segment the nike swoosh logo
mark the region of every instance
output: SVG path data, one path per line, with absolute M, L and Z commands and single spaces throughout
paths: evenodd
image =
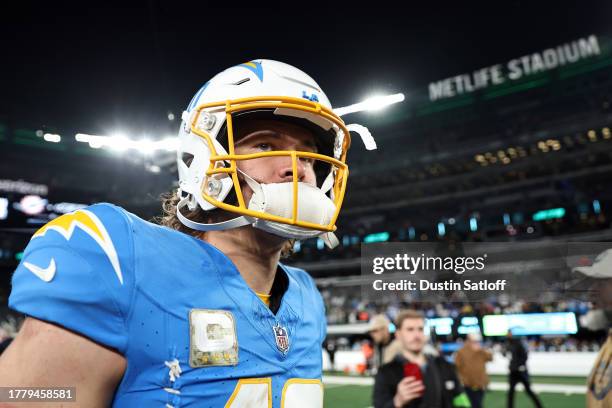
M 49 264 L 46 268 L 42 268 L 36 265 L 32 264 L 28 262 L 24 262 L 23 265 L 35 275 L 39 278 L 45 282 L 50 282 L 54 278 L 56 271 L 56 266 L 55 261 L 52 257 Z

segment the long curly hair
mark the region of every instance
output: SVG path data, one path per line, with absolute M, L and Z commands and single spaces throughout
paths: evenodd
M 154 219 L 158 224 L 184 233 L 200 239 L 205 239 L 206 232 L 194 230 L 181 223 L 176 214 L 178 204 L 181 199 L 176 189 L 163 194 L 160 197 L 162 204 L 162 215 Z M 189 210 L 186 206 L 182 208 L 183 214 L 190 220 L 201 223 L 207 223 L 218 222 L 228 218 L 228 214 L 220 209 L 216 209 L 209 212 L 205 212 L 199 207 L 193 210 Z M 286 242 L 281 251 L 281 259 L 289 258 L 294 252 L 294 245 L 296 240 L 291 239 Z

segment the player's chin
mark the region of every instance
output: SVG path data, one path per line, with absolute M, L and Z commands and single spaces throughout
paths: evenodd
M 253 228 L 259 240 L 267 244 L 274 245 L 281 245 L 289 241 L 289 238 L 283 237 L 257 228 Z

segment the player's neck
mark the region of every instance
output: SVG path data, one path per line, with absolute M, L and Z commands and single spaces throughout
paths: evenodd
M 204 239 L 225 254 L 234 264 L 249 287 L 256 292 L 262 294 L 269 294 L 273 284 L 281 252 L 285 241 L 279 238 L 248 226 L 231 230 L 207 232 Z

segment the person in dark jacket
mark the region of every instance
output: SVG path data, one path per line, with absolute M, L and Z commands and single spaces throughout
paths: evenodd
M 541 402 L 535 393 L 532 391 L 529 376 L 527 368 L 528 351 L 519 338 L 513 336 L 512 329 L 508 330 L 508 337 L 506 349 L 511 355 L 509 367 L 509 389 L 507 399 L 507 404 L 508 408 L 514 408 L 514 396 L 515 388 L 518 383 L 522 383 L 528 396 L 530 397 L 537 408 L 542 408 Z
M 395 335 L 401 345 L 401 353 L 390 362 L 382 366 L 376 375 L 373 396 L 373 404 L 375 408 L 457 408 L 470 407 L 469 401 L 459 380 L 453 365 L 442 357 L 426 356 L 423 351 L 427 340 L 424 331 L 425 320 L 420 312 L 413 310 L 408 310 L 399 314 L 396 323 L 397 328 Z
M 390 333 L 390 320 L 383 314 L 373 316 L 370 320 L 368 332 L 373 340 L 374 346 L 374 354 L 372 364 L 373 372 L 376 373 L 381 366 L 393 360 L 397 354 L 401 352 L 401 347 L 397 339 Z

